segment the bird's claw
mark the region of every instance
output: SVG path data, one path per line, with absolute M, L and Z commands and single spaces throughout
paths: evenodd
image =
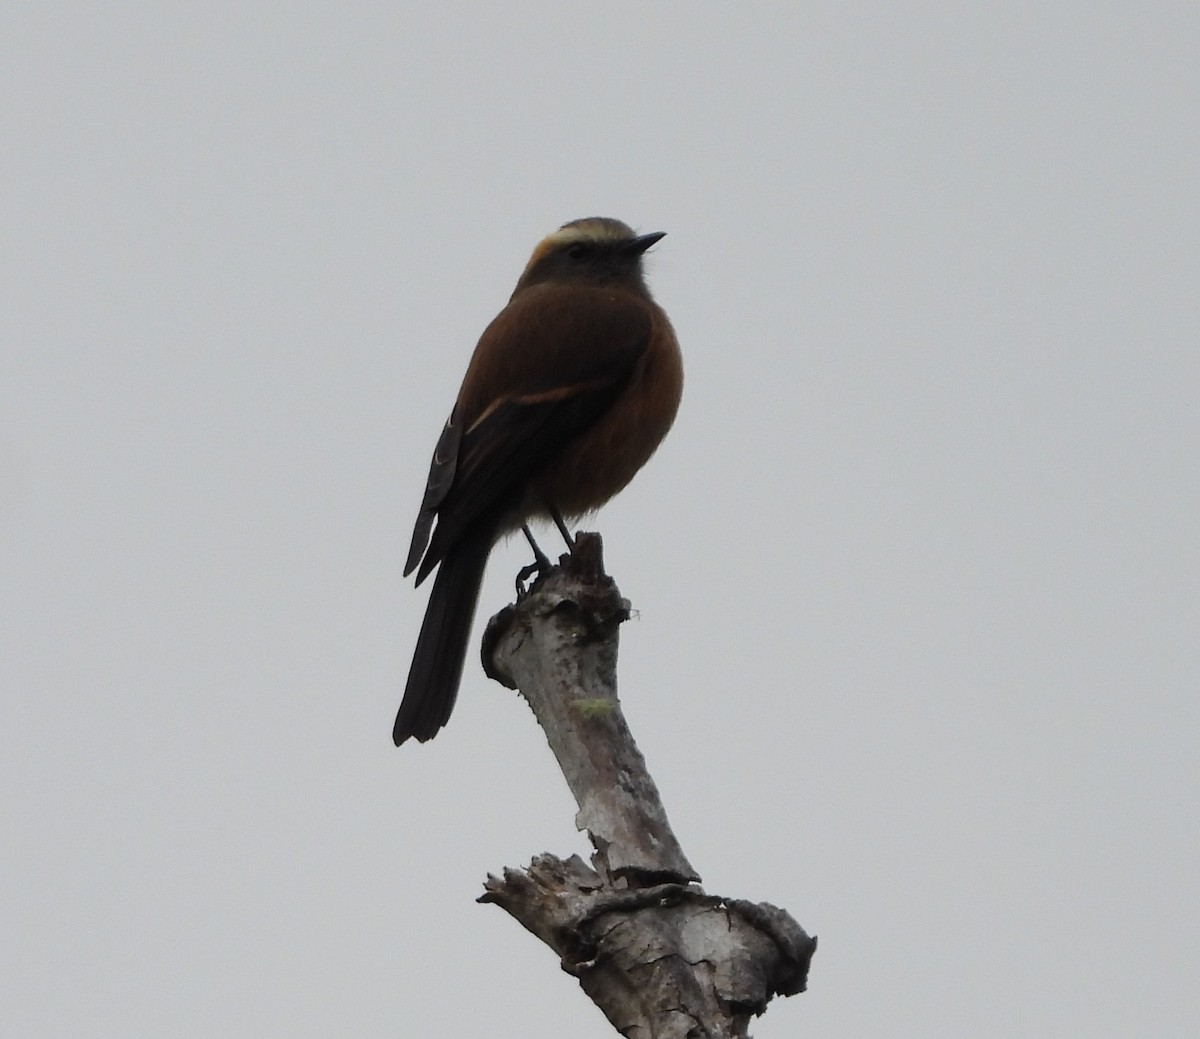
M 516 576 L 516 592 L 518 599 L 524 598 L 532 588 L 533 584 L 526 584 L 529 578 L 537 574 L 539 578 L 550 570 L 552 566 L 549 558 L 534 545 L 535 560 L 521 569 Z

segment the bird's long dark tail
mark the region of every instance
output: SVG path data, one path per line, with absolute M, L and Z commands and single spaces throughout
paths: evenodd
M 432 739 L 446 723 L 454 706 L 463 669 L 467 646 L 486 563 L 495 535 L 492 524 L 482 523 L 464 534 L 442 560 L 437 571 L 411 665 L 404 695 L 394 726 L 393 737 L 397 747 L 411 736 L 422 742 Z

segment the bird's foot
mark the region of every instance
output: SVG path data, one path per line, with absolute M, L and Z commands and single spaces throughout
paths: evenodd
M 527 586 L 526 581 L 535 574 L 540 577 L 549 571 L 552 565 L 549 559 L 536 543 L 527 525 L 523 525 L 522 528 L 534 554 L 534 562 L 522 568 L 518 573 L 516 579 L 516 591 L 518 599 L 524 598 L 532 588 L 532 584 Z
M 518 572 L 515 582 L 516 592 L 518 600 L 523 598 L 529 593 L 531 586 L 526 586 L 526 581 L 535 574 L 540 575 L 548 566 L 548 561 L 543 557 L 541 562 L 536 561 L 524 567 Z

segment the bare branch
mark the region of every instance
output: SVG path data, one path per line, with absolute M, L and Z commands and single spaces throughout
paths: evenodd
M 497 903 L 550 947 L 622 1035 L 648 1039 L 746 1036 L 750 1016 L 762 1013 L 773 996 L 803 992 L 815 941 L 785 912 L 773 906 L 706 895 L 669 826 L 658 792 L 625 722 L 616 693 L 617 632 L 630 608 L 603 569 L 600 536 L 580 533 L 573 553 L 538 581 L 530 592 L 492 618 L 484 635 L 483 658 L 488 675 L 525 696 L 542 727 L 578 805 L 577 827 L 586 830 L 594 848 L 591 868 L 576 855 L 565 861 L 547 854 L 536 857 L 527 870 L 505 869 L 502 878 L 489 876 L 481 901 Z

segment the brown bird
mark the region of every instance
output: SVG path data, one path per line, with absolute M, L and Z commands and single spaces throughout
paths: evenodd
M 601 506 L 624 487 L 653 454 L 675 419 L 682 388 L 682 360 L 667 314 L 653 301 L 643 277 L 641 257 L 664 233 L 638 234 L 619 220 L 595 217 L 571 221 L 537 245 L 507 305 L 483 332 L 468 367 L 455 404 L 436 446 L 404 573 L 417 569 L 417 585 L 438 567 L 393 733 L 397 747 L 410 737 L 427 742 L 446 724 L 455 703 L 475 608 L 489 551 L 499 538 L 522 527 L 531 517 L 577 518 Z

